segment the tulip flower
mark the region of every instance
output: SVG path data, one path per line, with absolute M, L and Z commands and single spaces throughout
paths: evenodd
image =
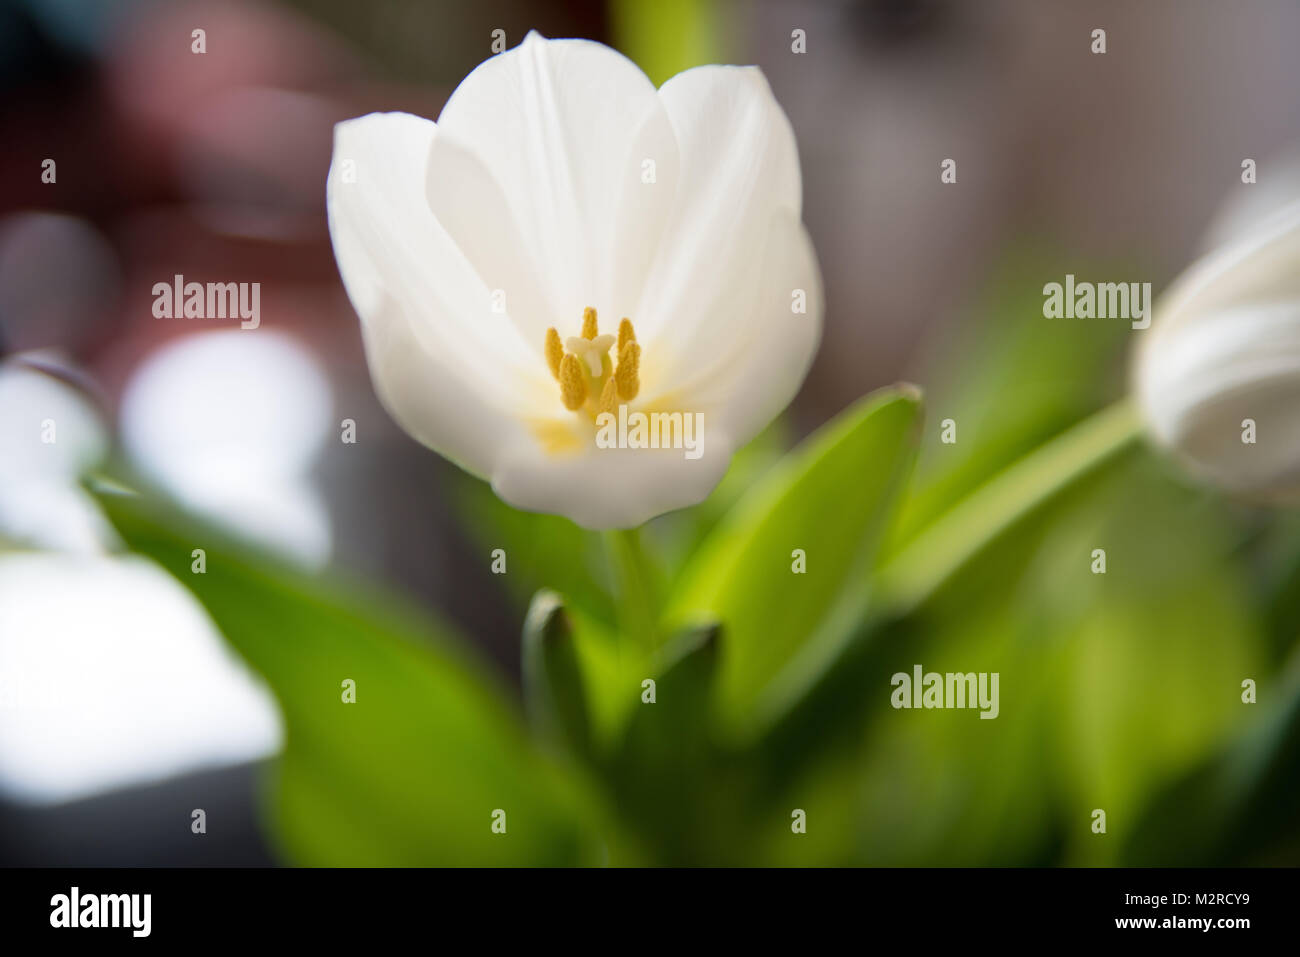
M 685 71 L 656 89 L 638 67 L 614 50 L 586 40 L 549 40 L 531 32 L 523 43 L 482 63 L 454 91 L 437 122 L 405 114 L 372 114 L 338 124 L 327 194 L 331 237 L 343 282 L 361 321 L 368 364 L 378 396 L 398 423 L 415 439 L 491 483 L 500 498 L 519 508 L 560 514 L 590 528 L 627 528 L 703 499 L 723 476 L 731 455 L 788 404 L 807 373 L 820 336 L 822 301 L 818 262 L 801 218 L 801 175 L 792 129 L 759 69 L 709 65 Z M 689 459 L 677 448 L 600 447 L 595 440 L 600 415 L 623 411 L 703 416 L 705 454 Z
M 1229 491 L 1265 500 L 1292 500 L 1300 490 L 1300 202 L 1292 202 L 1266 215 L 1256 216 L 1247 224 L 1237 224 L 1228 241 L 1208 253 L 1180 276 L 1155 306 L 1155 321 L 1137 354 L 1134 391 L 1149 432 L 1185 463 L 1192 472 Z

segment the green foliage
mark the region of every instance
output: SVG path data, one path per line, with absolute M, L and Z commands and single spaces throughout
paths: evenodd
M 1005 269 L 975 338 L 951 343 L 961 362 L 940 374 L 925 428 L 913 388 L 869 394 L 787 454 L 779 425 L 737 455 L 719 488 L 700 506 L 658 519 L 636 533 L 592 534 L 561 518 L 516 512 L 468 478 L 459 497 L 469 533 L 509 554 L 508 587 L 520 610 L 526 727 L 500 690 L 439 625 L 393 601 L 279 568 L 146 498 L 100 495 L 128 546 L 160 562 L 199 597 L 229 641 L 270 684 L 286 716 L 289 742 L 278 766 L 272 816 L 289 859 L 306 863 L 1037 864 L 1295 863 L 1300 847 L 1295 785 L 1300 779 L 1300 691 L 1295 662 L 1300 525 L 1269 521 L 1187 486 L 1171 466 L 1140 445 L 1137 419 L 1124 402 L 1095 413 L 1119 389 L 1128 330 L 1120 324 L 1044 322 L 1039 314 L 1043 268 L 1028 259 Z M 920 664 L 925 671 L 999 674 L 999 716 L 981 720 L 978 709 L 893 709 L 891 676 Z M 190 548 L 207 548 L 207 575 L 189 574 Z M 490 812 L 506 809 L 509 838 L 490 833 Z M 1242 679 L 1258 680 L 1260 704 L 1241 702 Z M 957 444 L 939 442 L 941 420 L 957 419 Z M 357 705 L 338 701 L 343 678 L 357 681 Z M 1106 834 L 1092 832 L 1094 809 L 1106 811 Z M 807 814 L 807 833 L 791 831 L 794 810 Z
M 1300 657 L 1296 657 L 1281 675 L 1261 683 L 1257 692 L 1263 696 L 1254 706 L 1263 712 L 1201 763 L 1167 787 L 1151 802 L 1123 849 L 1121 863 L 1134 866 L 1165 865 L 1194 866 L 1252 865 L 1293 866 L 1300 857 L 1300 801 L 1295 800 L 1300 784 Z
M 893 505 L 912 464 L 919 431 L 919 395 L 911 389 L 868 396 L 818 432 L 754 487 L 700 546 L 681 575 L 679 590 L 668 600 L 668 620 L 683 623 L 700 616 L 724 622 L 728 638 L 718 683 L 723 719 L 738 733 L 746 723 L 764 722 L 766 713 L 800 690 L 804 674 L 814 673 L 836 652 L 845 633 L 835 615 L 869 584 L 876 554 L 887 529 Z M 796 574 L 797 563 L 807 568 Z
M 610 6 L 615 45 L 639 65 L 657 86 L 681 71 L 700 65 L 729 61 L 722 44 L 725 34 L 718 21 L 717 0 L 663 0 L 650 4 L 637 0 L 613 0 Z
M 942 339 L 934 343 L 919 381 L 926 383 L 930 428 L 923 434 L 914 483 L 901 510 L 896 537 L 904 541 L 1012 463 L 1124 393 L 1124 366 L 1129 330 L 1124 323 L 1053 321 L 1042 318 L 1044 278 L 1060 277 L 1060 257 L 1023 251 L 1010 255 L 990 279 L 984 300 L 975 307 L 971 320 L 942 331 Z M 957 443 L 941 443 L 939 423 L 951 417 L 957 424 Z
M 1219 518 L 1160 476 L 1149 460 L 1139 455 L 1081 484 L 993 543 L 886 639 L 891 647 L 863 678 L 875 702 L 861 756 L 866 818 L 861 830 L 865 859 L 883 863 L 1113 863 L 1157 789 L 1211 753 L 1231 730 L 1251 717 L 1236 698 L 1239 681 L 1260 665 L 1262 641 L 1239 578 L 1220 561 L 1229 535 Z M 999 672 L 1001 692 L 999 717 L 981 720 L 973 711 L 894 710 L 885 703 L 890 675 L 918 664 L 937 672 Z M 1093 808 L 1107 812 L 1107 834 L 1095 836 L 1090 828 Z M 1093 574 L 1093 548 L 1106 549 L 1107 571 Z
M 194 592 L 229 642 L 269 684 L 286 719 L 287 743 L 276 773 L 271 808 L 280 843 L 291 860 L 309 865 L 570 864 L 598 861 L 597 815 L 576 778 L 563 776 L 533 748 L 504 696 L 473 661 L 456 647 L 444 627 L 425 619 L 388 595 L 371 595 L 290 571 L 231 542 L 221 534 L 144 497 L 108 495 L 99 500 L 129 548 L 154 559 Z M 506 810 L 507 836 L 491 833 L 491 815 L 496 808 Z M 191 549 L 206 550 L 206 574 L 191 574 Z M 355 681 L 356 703 L 343 703 L 342 682 Z
M 520 511 L 509 506 L 496 497 L 488 484 L 467 475 L 461 475 L 455 487 L 455 496 L 465 529 L 483 549 L 502 548 L 507 552 L 509 573 L 501 578 L 521 612 L 539 589 L 547 588 L 564 595 L 566 599 L 600 621 L 612 625 L 615 619 L 615 609 L 612 597 L 613 577 L 607 566 L 607 553 L 599 535 L 558 516 Z

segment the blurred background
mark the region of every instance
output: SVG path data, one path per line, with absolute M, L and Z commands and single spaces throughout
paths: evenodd
M 0 555 L 0 864 L 235 864 L 277 860 L 258 821 L 258 765 L 279 751 L 285 731 L 267 689 L 228 652 L 209 621 L 161 571 L 103 554 L 113 535 L 74 480 L 82 464 L 117 455 L 188 506 L 308 569 L 331 568 L 398 589 L 455 625 L 511 680 L 518 681 L 519 598 L 489 573 L 486 548 L 462 519 L 478 497 L 455 468 L 401 434 L 377 403 L 366 372 L 357 324 L 338 279 L 325 226 L 324 189 L 334 122 L 371 111 L 404 110 L 435 118 L 454 85 L 489 53 L 494 29 L 515 46 L 528 31 L 596 39 L 625 51 L 659 83 L 680 69 L 706 62 L 758 63 L 793 123 L 802 160 L 806 221 L 820 256 L 828 306 L 821 353 L 784 426 L 787 440 L 809 432 L 865 392 L 906 377 L 942 393 L 955 365 L 1039 316 L 1042 283 L 1104 263 L 1160 289 L 1196 255 L 1219 204 L 1239 185 L 1242 158 L 1258 160 L 1261 180 L 1300 132 L 1300 5 L 1290 0 L 1041 3 L 1036 0 L 592 0 L 156 2 L 140 0 L 0 0 L 0 349 L 0 533 L 43 552 Z M 1023 363 L 1018 405 L 1035 423 L 1018 441 L 1037 439 L 1120 394 L 1126 375 L 1123 337 L 1083 347 L 1076 363 Z M 178 273 L 199 281 L 260 281 L 262 322 L 256 334 L 153 317 L 153 285 Z M 57 420 L 61 462 L 32 464 L 31 421 Z M 221 822 L 221 840 L 189 841 L 192 807 Z M 958 184 L 940 183 L 940 162 L 957 159 Z M 355 420 L 358 445 L 338 442 L 341 420 Z M 1090 32 L 1106 29 L 1108 52 L 1092 54 Z M 806 30 L 807 53 L 791 53 L 791 30 Z M 206 53 L 192 53 L 193 30 L 205 30 Z M 55 181 L 42 181 L 44 160 L 55 160 Z

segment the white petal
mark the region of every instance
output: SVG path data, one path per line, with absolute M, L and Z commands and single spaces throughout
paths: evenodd
M 1155 306 L 1156 321 L 1143 346 L 1144 350 L 1157 348 L 1157 341 L 1174 333 L 1185 324 L 1206 319 L 1212 320 L 1219 310 L 1248 304 L 1300 298 L 1300 202 L 1294 202 L 1263 219 L 1227 245 L 1218 248 L 1195 263 L 1180 276 Z
M 801 209 L 801 183 L 797 151 L 789 123 L 758 68 L 711 66 L 688 70 L 665 83 L 660 94 L 674 129 L 681 159 L 672 217 L 635 321 L 643 345 L 647 369 L 642 381 L 651 382 L 653 369 L 666 389 L 690 375 L 700 355 L 713 355 L 752 333 L 751 318 L 745 307 L 760 268 L 768 226 L 777 210 L 786 210 L 798 221 Z
M 1230 490 L 1281 499 L 1300 498 L 1300 301 L 1295 300 L 1223 310 L 1211 321 L 1189 323 L 1159 348 L 1144 350 L 1137 391 L 1149 426 L 1158 441 L 1175 451 L 1194 472 Z M 1243 420 L 1254 420 L 1257 440 L 1253 444 L 1242 442 Z
M 426 350 L 406 321 L 384 318 L 385 308 L 376 309 L 376 321 L 363 325 L 363 335 L 371 377 L 381 402 L 402 428 L 415 439 L 475 475 L 486 478 L 492 475 L 506 446 L 532 438 L 525 435 L 518 410 L 504 409 L 489 397 L 473 394 L 459 374 Z
M 820 341 L 823 313 L 822 279 L 811 240 L 801 222 L 787 210 L 778 210 L 767 229 L 764 250 L 748 289 L 746 298 L 737 303 L 746 319 L 745 330 L 714 351 L 696 356 L 694 369 L 679 387 L 679 395 L 691 408 L 705 411 L 710 421 L 720 424 L 741 446 L 756 434 L 794 398 L 806 376 Z M 806 312 L 795 312 L 796 292 L 801 292 Z
M 666 512 L 696 504 L 708 495 L 724 475 L 734 448 L 729 435 L 705 418 L 700 458 L 688 459 L 683 449 L 601 449 L 594 446 L 569 456 L 546 454 L 533 443 L 520 443 L 513 454 L 505 457 L 491 481 L 499 497 L 517 508 L 564 515 L 583 527 L 596 529 L 633 527 Z
M 1272 217 L 1278 211 L 1300 200 L 1300 144 L 1293 144 L 1283 153 L 1268 157 L 1258 165 L 1258 182 L 1233 189 L 1228 198 L 1220 207 L 1202 239 L 1201 250 L 1209 251 L 1245 236 Z
M 436 220 L 425 202 L 425 168 L 435 131 L 433 122 L 405 114 L 373 114 L 338 124 L 327 195 L 331 237 L 343 282 L 361 319 L 368 360 L 378 394 L 392 414 L 417 439 L 478 475 L 490 474 L 498 443 L 504 442 L 517 419 L 534 408 L 548 378 L 533 349 L 522 340 L 506 317 L 492 311 L 490 291 Z M 355 182 L 345 180 L 346 161 L 351 161 Z
M 563 330 L 566 318 L 569 323 L 580 322 L 581 314 L 559 317 L 551 305 L 551 291 L 538 270 L 543 264 L 522 237 L 518 220 L 499 185 L 479 159 L 440 130 L 433 141 L 426 172 L 426 201 L 440 225 L 456 244 L 491 293 L 500 297 L 501 307 L 518 334 L 534 351 L 534 361 L 540 364 L 546 328 L 553 325 Z
M 577 324 L 586 305 L 612 316 L 631 315 L 670 207 L 677 162 L 671 129 L 654 86 L 629 59 L 603 45 L 583 40 L 547 40 L 532 32 L 521 45 L 485 61 L 460 84 L 442 111 L 432 165 L 441 180 L 442 144 L 470 152 L 483 165 L 499 188 L 509 215 L 492 208 L 489 217 L 454 199 L 452 183 L 430 187 L 430 202 L 438 218 L 485 271 L 508 278 L 502 266 L 527 261 L 530 273 L 543 287 L 545 303 L 538 303 L 531 290 L 519 291 L 531 311 L 511 314 L 540 346 L 546 326 Z M 646 159 L 655 163 L 655 184 L 642 183 Z

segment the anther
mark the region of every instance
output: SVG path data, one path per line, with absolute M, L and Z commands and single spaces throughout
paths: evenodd
M 616 384 L 614 377 L 610 377 L 606 382 L 602 390 L 599 402 L 598 413 L 607 413 L 614 414 L 616 410 L 618 401 Z
M 617 341 L 616 355 L 622 356 L 625 345 L 629 342 L 636 340 L 635 333 L 630 319 L 625 317 L 621 321 L 619 325 Z
M 554 378 L 559 379 L 561 366 L 565 351 L 559 335 L 555 327 L 547 328 L 544 348 L 546 361 Z
M 561 398 L 566 408 L 572 411 L 580 409 L 584 404 L 588 395 L 587 375 L 582 363 L 576 356 L 570 354 L 564 356 L 560 364 L 558 377 L 561 387 Z
M 639 391 L 639 361 L 641 349 L 640 345 L 634 341 L 627 342 L 620 352 L 617 366 L 613 378 L 617 385 L 617 393 L 620 399 L 628 401 L 636 397 Z

